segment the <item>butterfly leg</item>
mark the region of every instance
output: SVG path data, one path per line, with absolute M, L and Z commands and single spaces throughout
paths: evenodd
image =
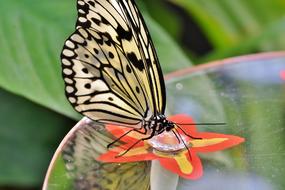
M 175 135 L 177 139 L 178 137 L 179 142 L 181 140 L 188 152 L 190 160 L 192 160 L 191 152 L 190 152 L 189 148 L 183 139 L 180 134 L 177 130 L 177 128 L 176 130 L 174 127 L 173 132 Z
M 116 156 L 117 157 L 115 158 L 120 157 L 124 155 L 135 146 L 141 141 L 147 140 L 152 138 L 155 134 L 155 130 L 152 130 L 151 134 L 147 137 L 139 139 L 139 140 L 134 143 L 126 150 L 122 153 Z M 147 132 L 147 130 L 145 130 L 145 135 Z M 140 132 L 141 134 L 141 131 Z
M 135 130 L 133 129 L 130 130 L 115 140 L 107 145 L 107 149 L 111 148 L 110 147 L 121 139 L 128 134 L 133 131 Z
M 124 137 L 125 136 L 129 134 L 130 132 L 134 131 L 139 133 L 145 135 L 147 132 L 146 128 L 142 125 L 140 129 L 132 129 L 127 132 L 112 142 L 107 145 L 108 150 L 113 144 L 114 144 Z M 144 131 L 141 131 L 141 129 L 144 129 Z
M 178 141 L 179 144 L 180 142 L 180 137 L 179 139 L 180 134 L 178 137 L 176 130 L 174 130 L 176 131 L 172 130 L 173 134 L 174 134 Z

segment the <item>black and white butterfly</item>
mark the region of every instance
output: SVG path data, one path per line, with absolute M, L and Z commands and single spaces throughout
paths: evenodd
M 131 128 L 129 132 L 134 131 L 145 134 L 145 137 L 136 142 L 146 140 L 166 131 L 172 131 L 180 142 L 181 139 L 187 149 L 189 149 L 175 128 L 183 130 L 179 125 L 167 120 L 165 116 L 166 96 L 164 79 L 156 53 L 150 36 L 140 12 L 135 4 L 134 0 L 77 0 L 78 17 L 75 32 L 66 40 L 61 54 L 61 58 L 66 94 L 69 101 L 75 109 L 95 122 L 75 127 L 62 143 L 62 155 L 67 169 L 74 180 L 74 189 L 122 189 L 149 189 L 149 181 L 150 165 L 146 162 L 118 164 L 107 164 L 96 161 L 96 157 L 102 152 L 106 152 L 106 148 L 120 140 L 120 138 L 115 140 L 104 135 L 100 129 L 108 123 Z M 126 152 L 136 145 L 132 144 Z M 131 170 L 132 167 L 139 168 Z M 190 134 L 185 134 L 192 138 Z
M 66 41 L 61 56 L 63 71 L 63 75 L 66 86 L 66 94 L 69 101 L 77 111 L 95 121 L 107 124 L 115 124 L 130 127 L 135 130 L 147 135 L 142 140 L 148 139 L 165 131 L 171 131 L 175 126 L 172 122 L 167 120 L 164 114 L 166 101 L 165 85 L 160 65 L 153 44 L 145 23 L 138 9 L 133 0 L 78 0 L 77 4 L 78 14 L 78 18 L 75 31 Z

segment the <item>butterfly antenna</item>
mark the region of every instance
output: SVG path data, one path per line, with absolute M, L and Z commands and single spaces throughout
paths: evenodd
M 210 125 L 208 126 L 213 125 L 225 125 L 227 124 L 223 122 L 220 122 L 216 123 L 177 123 L 175 124 L 182 125 Z
M 187 133 L 186 132 L 183 128 L 178 125 L 180 124 L 174 123 L 176 127 L 180 129 L 184 134 L 192 139 L 203 139 L 201 138 L 192 136 Z

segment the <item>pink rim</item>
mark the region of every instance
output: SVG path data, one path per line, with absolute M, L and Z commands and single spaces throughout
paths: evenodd
M 170 80 L 176 77 L 180 77 L 184 75 L 191 74 L 191 73 L 204 70 L 221 66 L 225 65 L 238 63 L 247 61 L 251 61 L 263 59 L 270 59 L 280 57 L 285 57 L 285 51 L 278 51 L 276 52 L 270 52 L 254 54 L 241 56 L 229 58 L 224 59 L 203 64 L 197 66 L 193 66 L 183 69 L 176 71 L 170 73 L 165 75 L 165 81 Z

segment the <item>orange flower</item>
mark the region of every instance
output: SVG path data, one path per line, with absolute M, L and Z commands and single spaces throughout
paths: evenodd
M 105 162 L 130 162 L 151 160 L 158 159 L 161 165 L 167 169 L 187 179 L 197 179 L 202 176 L 203 172 L 202 164 L 200 159 L 196 154 L 200 152 L 210 152 L 222 150 L 239 144 L 245 140 L 243 138 L 231 135 L 205 132 L 198 132 L 191 117 L 184 115 L 177 115 L 167 118 L 169 120 L 179 124 L 183 131 L 179 128 L 175 129 L 178 134 L 177 137 L 172 131 L 168 132 L 165 132 L 150 139 L 151 140 L 141 141 L 127 152 L 124 151 L 144 136 L 136 132 L 131 132 L 121 139 L 122 145 L 112 148 L 107 152 L 101 155 L 98 160 Z M 131 129 L 111 125 L 107 125 L 107 130 L 111 132 L 117 139 Z M 191 135 L 192 139 L 185 134 Z M 176 138 L 178 137 L 183 139 L 183 141 Z

